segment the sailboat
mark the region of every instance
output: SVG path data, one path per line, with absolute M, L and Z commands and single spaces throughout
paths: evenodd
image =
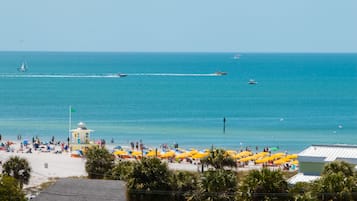
M 16 69 L 20 72 L 27 72 L 28 68 L 26 63 L 24 62 L 22 62 L 21 66 Z

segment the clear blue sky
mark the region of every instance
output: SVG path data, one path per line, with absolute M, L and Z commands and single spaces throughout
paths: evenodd
M 13 50 L 54 51 L 134 51 L 207 52 L 357 52 L 357 0 L 59 0 L 55 1 L 45 0 L 2 0 L 0 7 L 0 50 L 5 51 Z

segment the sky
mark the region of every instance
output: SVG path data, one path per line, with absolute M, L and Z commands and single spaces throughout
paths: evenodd
M 9 1 L 0 0 L 0 51 L 55 51 L 156 52 L 357 52 L 357 0 L 352 0 L 56 0 L 13 0 Z

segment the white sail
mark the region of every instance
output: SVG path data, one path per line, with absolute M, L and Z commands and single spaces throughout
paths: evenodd
M 26 72 L 28 70 L 27 66 L 25 62 L 22 62 L 21 66 L 18 68 L 16 69 L 20 72 Z

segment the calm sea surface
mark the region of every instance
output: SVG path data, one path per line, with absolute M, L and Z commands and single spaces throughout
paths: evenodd
M 69 104 L 76 110 L 72 115 L 72 129 L 81 121 L 85 122 L 88 128 L 93 129 L 95 138 L 114 139 L 117 144 L 128 145 L 130 141 L 141 141 L 150 146 L 157 146 L 164 143 L 171 145 L 175 142 L 184 147 L 208 148 L 212 146 L 236 149 L 248 146 L 252 147 L 277 146 L 290 152 L 298 152 L 310 144 L 333 143 L 357 144 L 357 54 L 264 54 L 242 53 L 239 59 L 234 59 L 234 53 L 71 53 L 39 52 L 0 52 L 0 132 L 4 138 L 14 139 L 20 134 L 25 138 L 40 136 L 44 141 L 49 140 L 53 135 L 60 139 L 64 139 L 68 136 L 69 122 Z M 29 71 L 25 73 L 18 73 L 16 69 L 24 59 L 28 63 Z M 220 71 L 228 72 L 227 76 L 217 76 L 213 73 Z M 113 75 L 119 72 L 129 76 L 120 78 Z M 249 78 L 259 82 L 255 85 L 248 85 Z M 223 120 L 226 116 L 226 130 L 223 134 Z

